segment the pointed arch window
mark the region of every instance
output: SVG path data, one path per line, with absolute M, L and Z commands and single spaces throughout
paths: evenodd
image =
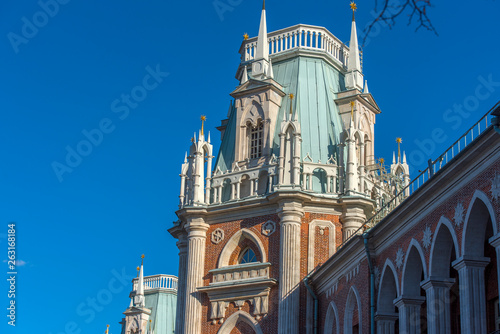
M 257 259 L 255 253 L 251 248 L 247 248 L 242 254 L 239 261 L 239 264 L 244 264 L 248 263 L 257 262 Z
M 256 127 L 249 126 L 249 148 L 250 158 L 253 159 L 258 158 L 262 156 L 263 132 L 263 122 L 259 121 Z

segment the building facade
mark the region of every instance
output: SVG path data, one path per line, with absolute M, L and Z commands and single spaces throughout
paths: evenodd
M 216 158 L 210 137 L 202 128 L 194 137 L 181 169 L 178 221 L 168 230 L 179 242 L 179 277 L 175 333 L 360 333 L 396 333 L 421 333 L 455 333 L 461 328 L 463 333 L 487 333 L 482 329 L 493 328 L 488 319 L 498 302 L 496 251 L 497 240 L 499 163 L 498 134 L 488 123 L 483 126 L 481 136 L 464 148 L 432 163 L 416 180 L 426 176 L 425 182 L 411 182 L 404 152 L 395 154 L 390 167 L 374 156 L 374 123 L 381 112 L 363 77 L 354 14 L 349 47 L 323 27 L 299 25 L 268 33 L 265 6 L 262 11 L 258 38 L 244 38 L 240 50 L 241 62 L 236 74 L 240 84 L 231 94 L 233 100 L 226 117 L 218 128 L 221 133 L 221 142 Z M 485 240 L 491 240 L 491 246 L 481 253 Z M 452 322 L 458 315 L 462 323 Z M 451 299 L 453 291 L 459 298 Z

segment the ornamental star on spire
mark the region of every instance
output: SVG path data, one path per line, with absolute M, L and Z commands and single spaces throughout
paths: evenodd
M 351 1 L 350 6 L 350 7 L 353 12 L 353 20 L 354 22 L 355 18 L 354 14 L 357 9 L 357 6 L 355 2 L 353 1 Z
M 246 33 L 245 32 L 243 36 L 244 40 L 248 40 L 249 39 L 249 35 Z

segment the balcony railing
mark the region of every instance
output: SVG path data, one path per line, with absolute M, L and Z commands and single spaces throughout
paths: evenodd
M 397 194 L 369 219 L 354 233 L 341 244 L 339 248 L 355 235 L 360 233 L 374 226 L 378 223 L 389 213 L 400 204 L 407 199 L 404 193 L 411 195 L 431 178 L 436 173 L 443 168 L 450 161 L 474 141 L 482 133 L 492 126 L 491 121 L 491 113 L 495 110 L 500 108 L 500 102 L 499 102 L 491 109 L 442 154 L 435 160 L 429 159 L 428 163 L 428 167 L 424 170 L 404 188 L 400 190 Z
M 298 24 L 294 26 L 279 30 L 268 34 L 269 48 L 269 54 L 273 55 L 296 49 L 303 49 L 321 51 L 326 53 L 342 65 L 347 66 L 349 48 L 325 28 L 315 26 Z M 245 61 L 253 60 L 256 54 L 257 40 L 257 36 L 246 41 L 242 51 L 242 60 Z
M 156 275 L 148 276 L 144 277 L 144 291 L 155 289 L 162 290 L 171 290 L 176 291 L 178 286 L 178 277 L 170 275 L 165 275 L 159 274 L 161 275 Z M 138 278 L 133 278 L 133 290 L 135 291 L 137 290 Z
M 211 270 L 210 271 L 213 275 L 212 283 L 210 285 L 244 280 L 246 281 L 250 280 L 267 279 L 269 278 L 269 271 L 270 263 L 254 262 L 256 263 L 251 263 L 224 267 Z

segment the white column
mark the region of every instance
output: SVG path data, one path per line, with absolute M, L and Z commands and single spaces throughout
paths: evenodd
M 203 175 L 203 163 L 202 165 L 203 159 L 202 154 L 199 152 L 195 152 L 194 155 L 194 165 L 193 184 L 192 182 L 193 188 L 193 204 L 201 202 L 203 202 L 203 189 L 202 185 Z
M 300 158 L 301 138 L 300 134 L 298 134 L 294 133 L 294 142 L 293 147 L 294 151 L 292 152 L 293 156 L 293 180 L 291 180 L 291 184 L 300 185 Z
M 460 313 L 461 329 L 463 333 L 487 333 L 486 296 L 484 269 L 489 263 L 491 259 L 482 257 L 478 258 L 467 258 L 461 257 L 452 263 L 453 267 L 458 271 L 459 275 L 460 307 Z
M 278 179 L 277 183 L 280 185 L 283 184 L 284 180 L 284 167 L 285 161 L 284 157 L 285 151 L 284 153 L 285 145 L 285 138 L 286 134 L 283 133 L 279 135 L 280 137 L 280 147 L 279 164 L 279 168 L 278 166 L 279 172 Z
M 395 323 L 398 318 L 398 315 L 394 313 L 395 314 L 377 314 L 375 318 L 377 325 L 377 334 L 394 334 L 395 332 Z
M 345 148 L 344 150 L 345 145 L 341 143 L 337 146 L 339 146 L 339 185 L 338 193 L 344 193 L 345 191 L 345 172 L 344 168 L 345 164 L 344 154 Z
M 210 204 L 211 183 L 211 177 L 212 159 L 213 157 L 212 156 L 208 156 L 207 159 L 207 173 L 205 181 L 206 181 L 205 190 L 205 202 L 206 204 Z
M 425 297 L 421 296 L 417 296 L 413 297 L 401 297 L 395 300 L 394 304 L 398 307 L 399 319 L 399 334 L 421 334 L 421 324 L 420 320 L 421 314 L 421 305 L 425 302 Z
M 185 187 L 186 175 L 182 174 L 181 174 L 181 185 L 179 199 L 179 207 L 181 207 L 184 205 L 185 191 Z
M 187 234 L 180 234 L 178 240 L 177 245 L 179 249 L 179 272 L 178 282 L 179 284 L 177 288 L 177 299 L 175 333 L 184 333 L 184 324 L 185 302 L 186 283 L 187 267 Z
M 236 199 L 239 200 L 240 198 L 240 191 L 241 181 L 238 181 L 236 184 Z
M 346 140 L 347 144 L 347 164 L 346 179 L 346 183 L 345 192 L 349 195 L 351 191 L 355 191 L 357 181 L 355 173 L 356 157 L 356 153 L 355 142 L 354 138 L 349 138 Z
M 197 218 L 191 220 L 187 227 L 188 235 L 188 242 L 187 265 L 185 305 L 184 322 L 184 334 L 201 334 L 202 305 L 201 304 L 201 293 L 196 290 L 203 285 L 206 234 L 209 226 L 202 218 Z
M 359 171 L 359 181 L 360 187 L 359 191 L 360 193 L 364 193 L 364 185 L 365 167 L 364 154 L 365 149 L 365 145 L 364 143 L 360 143 L 360 152 Z
M 431 277 L 421 283 L 422 288 L 426 291 L 427 309 L 427 318 L 428 334 L 451 334 L 450 309 L 450 289 L 455 280 L 451 278 L 441 278 Z
M 495 248 L 496 253 L 496 257 L 497 263 L 496 262 L 497 272 L 497 278 L 498 282 L 497 282 L 499 290 L 497 291 L 500 291 L 500 233 L 492 237 L 488 240 L 491 245 Z
M 273 184 L 274 174 L 270 174 L 269 177 L 268 193 L 271 193 L 272 191 Z
M 300 235 L 301 219 L 304 214 L 301 203 L 289 202 L 280 203 L 281 208 L 280 217 L 281 221 L 280 236 L 280 262 L 279 307 L 278 334 L 299 334 L 299 319 L 300 291 L 299 287 L 300 281 Z

